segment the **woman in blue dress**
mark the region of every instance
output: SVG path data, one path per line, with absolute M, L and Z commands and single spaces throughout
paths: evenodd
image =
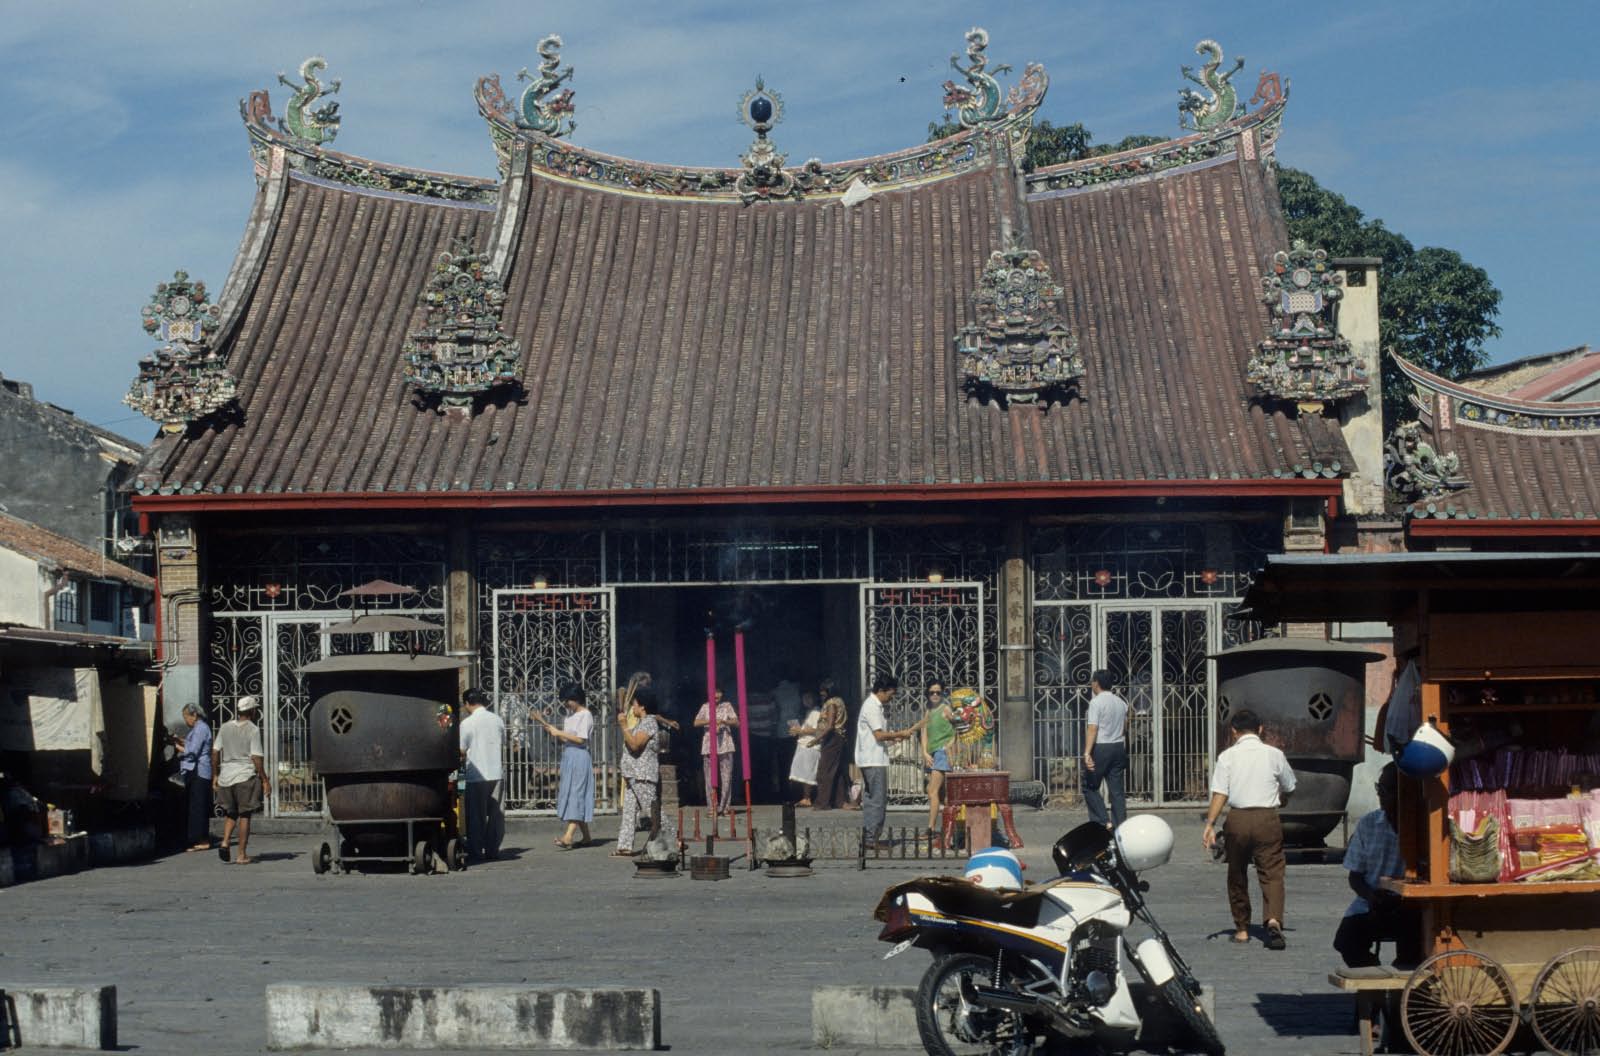
M 589 826 L 593 819 L 595 789 L 592 758 L 588 747 L 594 724 L 593 716 L 586 706 L 586 693 L 580 685 L 568 682 L 559 687 L 559 698 L 568 712 L 561 729 L 557 728 L 540 714 L 537 719 L 548 733 L 562 743 L 557 814 L 567 825 L 563 835 L 554 841 L 556 847 L 565 850 L 588 845 L 592 841 Z

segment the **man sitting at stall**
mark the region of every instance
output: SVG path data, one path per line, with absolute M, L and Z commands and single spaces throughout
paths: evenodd
M 1413 966 L 1420 960 L 1421 924 L 1417 911 L 1405 907 L 1398 895 L 1379 886 L 1384 878 L 1403 876 L 1404 866 L 1396 830 L 1398 775 L 1395 763 L 1386 764 L 1376 784 L 1380 808 L 1365 815 L 1358 823 L 1348 843 L 1343 860 L 1354 895 L 1332 942 L 1348 967 L 1379 966 L 1378 946 L 1383 940 L 1396 942 L 1396 966 Z

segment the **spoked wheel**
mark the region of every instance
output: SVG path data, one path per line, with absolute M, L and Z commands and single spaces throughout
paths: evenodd
M 314 872 L 318 875 L 326 874 L 333 864 L 333 851 L 331 845 L 326 841 L 321 843 L 312 856 L 312 865 Z
M 992 985 L 995 959 L 975 954 L 956 954 L 936 959 L 921 979 L 917 996 L 917 1021 L 919 1035 L 929 1056 L 1026 1056 L 1032 1049 L 1032 1034 L 1019 1014 L 970 1005 L 961 996 L 962 979 L 969 978 L 975 985 Z
M 1225 1046 L 1212 1020 L 1206 1013 L 1198 998 L 1199 985 L 1188 971 L 1187 965 L 1179 958 L 1175 958 L 1176 951 L 1171 948 L 1170 942 L 1163 943 L 1174 963 L 1177 974 L 1161 985 L 1155 984 L 1146 966 L 1139 958 L 1133 945 L 1124 940 L 1124 949 L 1130 961 L 1153 992 L 1157 992 L 1188 1032 L 1190 1041 L 1206 1056 L 1224 1056 Z
M 1569 950 L 1551 959 L 1540 971 L 1534 982 L 1529 1000 L 1533 1029 L 1543 1046 L 1557 1056 L 1597 1056 L 1600 1052 L 1600 946 L 1589 946 Z
M 445 855 L 445 861 L 448 870 L 453 872 L 465 870 L 467 863 L 466 849 L 458 838 L 452 838 L 446 842 Z
M 1506 971 L 1495 961 L 1476 952 L 1460 950 L 1443 952 L 1427 959 L 1417 968 L 1402 991 L 1400 1006 L 1401 1022 L 1406 1037 L 1420 1056 L 1496 1056 L 1509 1046 L 1519 1022 L 1517 998 Z
M 434 854 L 431 846 L 428 841 L 422 840 L 417 842 L 414 848 L 411 865 L 411 871 L 416 874 L 421 874 L 425 875 L 432 872 L 434 863 Z

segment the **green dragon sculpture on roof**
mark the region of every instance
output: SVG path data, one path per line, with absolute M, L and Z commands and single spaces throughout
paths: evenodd
M 318 55 L 306 59 L 298 68 L 303 83 L 297 84 L 280 71 L 278 77 L 279 83 L 294 90 L 285 108 L 285 115 L 280 124 L 280 129 L 297 140 L 308 145 L 319 146 L 332 141 L 337 134 L 340 124 L 338 101 L 331 101 L 320 107 L 313 107 L 318 101 L 339 91 L 342 83 L 336 77 L 327 87 L 318 79 L 317 73 L 327 68 L 327 61 Z
M 1197 75 L 1191 66 L 1181 66 L 1182 76 L 1203 89 L 1203 93 L 1186 88 L 1180 89 L 1180 125 L 1195 131 L 1205 131 L 1215 128 L 1240 115 L 1244 111 L 1231 80 L 1245 65 L 1244 57 L 1236 58 L 1233 67 L 1225 73 L 1221 72 L 1224 51 L 1216 40 L 1206 39 L 1196 43 L 1195 53 L 1210 57 Z

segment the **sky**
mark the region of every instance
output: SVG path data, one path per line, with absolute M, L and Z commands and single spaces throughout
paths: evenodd
M 1503 292 L 1501 336 L 1487 347 L 1493 362 L 1600 341 L 1589 285 L 1600 269 L 1600 75 L 1593 69 L 1600 4 L 1573 2 L 1236 3 L 1035 1 L 1027 4 L 810 0 L 795 4 L 384 0 L 313 2 L 0 0 L 0 113 L 0 269 L 0 374 L 34 383 L 37 395 L 141 442 L 156 428 L 120 403 L 141 358 L 155 348 L 139 321 L 155 285 L 180 268 L 220 290 L 256 191 L 237 104 L 250 90 L 268 86 L 278 115 L 288 95 L 276 79 L 312 54 L 326 56 L 344 121 L 333 149 L 401 165 L 493 177 L 494 155 L 471 93 L 477 76 L 498 72 L 512 95 L 518 69 L 537 66 L 536 41 L 552 31 L 564 37 L 563 61 L 575 66 L 576 145 L 660 163 L 735 166 L 752 136 L 737 118 L 737 102 L 759 74 L 785 98 L 786 116 L 771 136 L 793 163 L 842 160 L 914 146 L 941 115 L 942 83 L 970 25 L 988 28 L 990 64 L 1043 62 L 1052 82 L 1039 116 L 1057 124 L 1082 121 L 1102 143 L 1133 133 L 1177 135 L 1179 66 L 1198 64 L 1193 44 L 1207 36 L 1248 61 L 1238 80 L 1247 98 L 1264 68 L 1289 77 L 1293 87 L 1277 155 L 1420 245 L 1447 246 L 1485 269 Z

